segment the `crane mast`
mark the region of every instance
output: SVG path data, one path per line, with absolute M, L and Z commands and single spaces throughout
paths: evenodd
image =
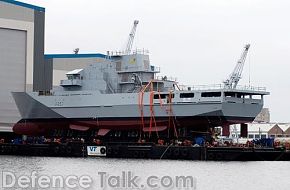
M 137 27 L 137 26 L 139 22 L 138 20 L 134 20 L 134 23 L 131 31 L 129 35 L 129 37 L 126 48 L 125 52 L 127 55 L 131 53 L 131 51 L 135 35 Z
M 238 83 L 241 78 L 242 73 L 244 65 L 247 55 L 248 51 L 250 47 L 250 44 L 246 44 L 243 51 L 241 56 L 236 65 L 233 71 L 227 80 L 224 81 L 224 84 L 226 88 L 228 88 L 235 89 Z

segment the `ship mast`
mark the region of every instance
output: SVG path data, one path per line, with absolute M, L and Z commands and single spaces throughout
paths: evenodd
M 248 51 L 250 47 L 250 44 L 246 44 L 243 51 L 241 56 L 236 65 L 233 71 L 227 80 L 224 81 L 224 84 L 226 88 L 235 89 L 238 83 L 241 78 L 242 73 L 244 65 Z
M 131 52 L 131 51 L 135 35 L 137 27 L 137 26 L 139 22 L 138 20 L 135 20 L 131 31 L 129 35 L 129 37 L 126 48 L 125 52 L 128 56 Z

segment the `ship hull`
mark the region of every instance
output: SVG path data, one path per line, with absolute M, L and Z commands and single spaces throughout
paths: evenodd
M 63 129 L 69 129 L 82 131 L 106 129 L 111 130 L 138 130 L 142 129 L 144 132 L 157 131 L 162 131 L 171 128 L 186 128 L 195 131 L 208 129 L 210 127 L 222 126 L 231 124 L 251 122 L 260 111 L 262 109 L 262 105 L 255 104 L 231 103 L 215 101 L 211 102 L 207 102 L 191 103 L 185 102 L 167 105 L 156 104 L 152 105 L 144 105 L 132 104 L 96 106 L 51 106 L 51 107 L 30 94 L 22 92 L 12 94 L 23 119 L 13 126 L 13 131 L 18 134 L 31 135 L 44 135 L 49 134 L 52 130 Z M 54 97 L 46 97 L 53 99 L 46 102 L 52 102 Z

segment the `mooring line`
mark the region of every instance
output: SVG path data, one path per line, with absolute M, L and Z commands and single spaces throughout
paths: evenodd
M 160 159 L 161 160 L 167 151 L 173 144 L 172 142 L 166 149 L 161 156 Z

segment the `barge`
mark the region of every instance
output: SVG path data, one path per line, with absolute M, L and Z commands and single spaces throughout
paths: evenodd
M 132 143 L 111 143 L 99 145 L 93 144 L 88 144 L 83 142 L 79 142 L 60 143 L 56 142 L 37 144 L 26 144 L 4 143 L 0 143 L 0 155 L 32 156 L 53 157 L 80 157 L 84 158 L 91 157 L 112 158 L 130 159 L 158 159 L 181 160 L 219 161 L 290 161 L 290 151 L 289 147 L 276 147 L 270 146 L 266 147 L 256 146 L 258 147 L 248 146 L 238 146 L 222 147 L 200 146 L 168 145 L 157 145 L 153 143 L 144 143 L 140 144 Z

